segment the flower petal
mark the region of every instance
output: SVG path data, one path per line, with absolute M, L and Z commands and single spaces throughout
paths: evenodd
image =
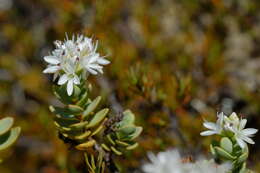
M 87 67 L 87 72 L 88 70 L 91 74 L 96 75 L 98 73 L 96 71 L 92 69 Z
M 247 122 L 247 120 L 246 119 L 242 119 L 239 124 L 239 128 L 240 130 L 244 129 Z
M 202 136 L 208 136 L 212 135 L 217 134 L 215 131 L 207 130 L 209 131 L 204 131 L 199 134 Z
M 217 128 L 215 123 L 209 122 L 205 122 L 203 123 L 204 127 L 205 127 L 209 129 L 215 130 Z
M 80 84 L 80 80 L 78 76 L 76 74 L 73 79 L 73 83 L 77 85 Z
M 70 79 L 67 84 L 67 92 L 69 96 L 71 96 L 73 92 L 73 79 Z
M 94 69 L 99 69 L 103 67 L 97 64 L 89 64 L 88 67 Z
M 236 140 L 238 144 L 241 148 L 245 148 L 246 144 L 247 145 L 242 139 L 238 138 L 236 138 Z
M 59 69 L 60 71 L 60 67 L 58 66 L 50 66 L 44 70 L 43 73 L 54 73 L 58 71 Z
M 88 57 L 89 61 L 89 63 L 93 63 L 96 62 L 99 57 L 99 54 L 95 54 L 97 53 L 93 54 L 92 56 Z
M 45 56 L 44 59 L 45 61 L 51 64 L 52 64 L 56 65 L 60 63 L 59 59 L 57 57 L 53 56 Z
M 248 143 L 251 144 L 255 144 L 255 142 L 250 138 L 246 136 L 243 136 L 242 139 Z
M 249 136 L 247 135 L 252 135 L 256 133 L 257 133 L 258 130 L 253 128 L 245 128 L 247 129 L 243 129 L 242 132 L 244 135 Z
M 68 80 L 68 76 L 65 74 L 64 74 L 59 78 L 58 85 L 62 85 L 66 83 Z
M 110 63 L 111 62 L 103 58 L 99 58 L 97 61 L 98 63 L 102 65 L 106 65 Z

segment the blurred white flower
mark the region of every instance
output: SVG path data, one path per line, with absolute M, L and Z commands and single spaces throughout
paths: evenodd
M 103 66 L 111 63 L 103 57 L 101 57 L 99 53 L 96 52 L 98 43 L 94 43 L 92 39 L 79 34 L 75 39 L 74 35 L 71 40 L 67 38 L 64 42 L 60 41 L 55 41 L 54 43 L 56 47 L 49 56 L 45 56 L 44 59 L 48 64 L 47 68 L 42 73 L 50 73 L 54 74 L 54 81 L 58 77 L 60 77 L 58 84 L 61 85 L 65 84 L 67 81 L 67 90 L 69 95 L 71 95 L 73 91 L 73 84 L 79 84 L 80 78 L 86 80 L 89 73 L 95 75 L 99 73 L 103 73 Z
M 157 153 L 159 154 L 156 157 L 153 153 L 149 153 L 148 156 L 151 162 L 144 165 L 143 168 L 144 172 L 149 173 L 172 173 L 173 169 L 174 171 L 174 173 L 183 173 L 183 167 L 180 155 L 178 151 L 176 150 L 169 150 L 169 151 Z
M 231 169 L 231 165 L 229 164 L 225 164 L 219 165 L 215 164 L 213 160 L 207 161 L 209 160 L 202 160 L 194 162 L 189 162 L 191 163 L 184 162 L 179 153 L 178 150 L 170 150 L 165 152 L 161 152 L 156 156 L 153 154 L 149 153 L 148 156 L 151 162 L 152 163 L 148 163 L 143 166 L 143 171 L 146 173 L 210 173 L 225 173 Z
M 218 118 L 216 123 L 210 122 L 205 122 L 203 123 L 204 127 L 208 128 L 210 130 L 205 131 L 200 133 L 201 136 L 207 136 L 215 134 L 221 134 L 221 133 L 223 129 L 224 120 L 225 116 L 223 112 L 219 113 L 217 116 Z
M 189 173 L 227 173 L 231 168 L 231 164 L 227 163 L 221 164 L 222 165 L 218 165 L 212 160 L 199 160 L 194 163 L 190 163 L 186 164 L 186 172 Z
M 241 148 L 244 148 L 248 145 L 245 143 L 254 144 L 256 143 L 249 137 L 253 137 L 254 134 L 257 133 L 258 130 L 253 128 L 245 128 L 247 121 L 246 119 L 242 119 L 240 120 L 235 112 L 233 112 L 230 116 L 225 118 L 226 125 L 228 129 L 234 133 L 234 137 Z

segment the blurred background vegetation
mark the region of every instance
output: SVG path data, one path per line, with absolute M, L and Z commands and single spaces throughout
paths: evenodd
M 99 40 L 99 50 L 102 55 L 106 55 L 112 63 L 105 68 L 105 72 L 103 76 L 89 78 L 93 85 L 93 98 L 99 94 L 103 96 L 103 106 L 109 106 L 114 113 L 122 112 L 122 107 L 131 109 L 136 115 L 138 124 L 145 128 L 139 140 L 140 146 L 132 152 L 127 153 L 127 157 L 118 159 L 118 165 L 123 168 L 123 172 L 139 172 L 141 164 L 146 161 L 146 155 L 148 151 L 156 152 L 175 147 L 179 148 L 186 154 L 195 157 L 201 153 L 208 154 L 209 144 L 214 137 L 199 137 L 204 119 L 215 120 L 217 111 L 228 113 L 235 111 L 248 119 L 248 127 L 259 128 L 260 122 L 260 10 L 260 0 L 100 0 L 0 0 L 0 117 L 11 116 L 15 118 L 15 124 L 22 127 L 22 134 L 15 146 L 5 154 L 6 159 L 0 166 L 0 173 L 65 173 L 69 172 L 80 173 L 85 169 L 81 154 L 69 148 L 59 140 L 52 119 L 53 115 L 48 110 L 48 104 L 58 104 L 51 90 L 51 76 L 43 75 L 42 71 L 46 65 L 43 61 L 43 56 L 47 55 L 54 47 L 53 40 L 64 40 L 66 32 L 70 37 L 74 33 L 81 33 Z M 257 145 L 251 146 L 251 153 L 248 166 L 260 172 L 260 133 L 254 139 Z

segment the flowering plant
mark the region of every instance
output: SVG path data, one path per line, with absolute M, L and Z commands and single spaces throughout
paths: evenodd
M 247 121 L 246 119 L 239 119 L 236 113 L 233 112 L 230 116 L 227 116 L 222 112 L 217 115 L 218 118 L 216 123 L 210 122 L 204 122 L 203 125 L 209 129 L 201 133 L 202 136 L 207 136 L 215 134 L 221 136 L 220 142 L 216 141 L 213 142 L 210 147 L 212 152 L 214 156 L 215 161 L 211 160 L 202 159 L 197 161 L 192 161 L 192 159 L 182 159 L 178 151 L 176 150 L 170 150 L 165 152 L 161 152 L 156 156 L 151 153 L 147 154 L 151 162 L 144 165 L 143 169 L 145 173 L 158 173 L 156 172 L 165 173 L 206 173 L 210 172 L 215 173 L 252 173 L 252 171 L 246 168 L 246 160 L 249 154 L 247 143 L 254 144 L 254 141 L 250 138 L 259 130 L 252 128 L 245 128 Z
M 227 161 L 232 162 L 232 173 L 237 173 L 237 172 L 241 173 L 250 172 L 246 167 L 246 161 L 248 157 L 249 153 L 249 149 L 248 148 L 247 143 L 254 144 L 254 141 L 250 138 L 259 130 L 252 128 L 245 128 L 247 121 L 248 120 L 241 118 L 240 119 L 234 111 L 230 116 L 225 115 L 223 112 L 218 114 L 218 118 L 216 123 L 209 122 L 205 122 L 203 125 L 210 130 L 208 130 L 200 133 L 203 136 L 207 136 L 215 134 L 221 136 L 220 141 L 213 141 L 210 147 L 211 151 L 214 156 L 216 160 Z
M 51 52 L 51 55 L 45 56 L 44 59 L 50 65 L 42 72 L 54 74 L 54 80 L 58 83 L 53 86 L 54 94 L 64 105 L 63 107 L 50 106 L 50 110 L 55 114 L 54 123 L 58 130 L 60 139 L 69 144 L 76 149 L 84 152 L 86 165 L 90 173 L 101 173 L 105 171 L 118 172 L 117 168 L 113 162 L 114 155 L 122 155 L 127 150 L 131 150 L 137 147 L 138 143 L 135 142 L 135 138 L 139 136 L 143 128 L 135 125 L 135 116 L 129 109 L 115 116 L 108 116 L 109 109 L 105 108 L 98 111 L 96 110 L 101 100 L 101 95 L 92 100 L 89 96 L 92 88 L 86 86 L 87 79 L 90 74 L 95 75 L 99 73 L 103 73 L 103 66 L 111 63 L 97 52 L 98 44 L 93 42 L 93 40 L 82 35 L 75 37 L 73 36 L 71 40 L 67 38 L 64 42 L 58 41 L 55 42 L 56 49 Z

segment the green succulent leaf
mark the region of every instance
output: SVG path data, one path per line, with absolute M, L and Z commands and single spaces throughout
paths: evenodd
M 237 160 L 237 163 L 242 163 L 246 161 L 248 157 L 248 152 L 243 153 Z
M 91 147 L 95 145 L 96 143 L 96 141 L 95 140 L 92 140 L 88 141 L 84 143 L 78 145 L 75 147 L 79 150 L 86 150 Z
M 97 98 L 90 103 L 87 107 L 87 108 L 83 113 L 83 118 L 86 119 L 88 118 L 89 114 L 95 110 L 101 100 L 101 96 L 98 96 Z
M 91 132 L 92 131 L 85 131 L 85 132 L 79 135 L 74 137 L 76 140 L 84 140 L 90 136 Z
M 68 109 L 64 108 L 57 107 L 51 106 L 49 108 L 51 112 L 55 114 L 57 116 L 55 117 L 64 118 L 75 118 L 75 116 L 73 112 Z
M 115 147 L 111 146 L 111 150 L 116 154 L 118 155 L 122 155 L 122 152 L 116 149 Z
M 107 151 L 111 151 L 111 150 L 107 145 L 103 143 L 102 145 L 101 143 L 101 147 Z
M 210 148 L 210 150 L 213 156 L 216 157 L 217 155 L 216 151 L 215 150 L 213 145 L 211 143 Z
M 93 136 L 99 133 L 104 127 L 104 125 L 102 124 L 96 128 L 91 135 L 92 136 Z
M 83 112 L 84 111 L 80 106 L 74 105 L 68 105 L 68 109 L 70 113 L 71 112 L 73 114 L 79 114 Z
M 123 141 L 117 140 L 115 140 L 116 144 L 118 144 L 120 146 L 126 147 L 130 145 L 129 143 Z
M 73 94 L 73 98 L 75 98 L 79 97 L 80 93 L 81 93 L 81 89 L 76 85 L 74 85 Z
M 57 126 L 58 125 L 60 127 L 65 127 L 70 128 L 76 125 L 76 126 L 80 125 L 80 121 L 78 119 L 72 118 L 54 118 L 54 123 L 55 121 Z
M 87 102 L 88 98 L 88 94 L 89 93 L 85 92 L 82 97 L 76 104 L 81 107 L 84 107 Z
M 0 120 L 0 135 L 2 135 L 9 131 L 12 126 L 14 121 L 13 118 L 9 117 L 7 117 Z
M 130 135 L 131 139 L 132 140 L 133 140 L 138 137 L 141 133 L 143 129 L 142 127 L 136 127 L 136 131 L 132 134 Z
M 94 115 L 93 119 L 92 119 L 86 127 L 89 128 L 91 128 L 99 124 L 106 116 L 109 110 L 110 109 L 104 108 L 106 109 L 103 109 Z
M 108 140 L 112 145 L 116 145 L 116 144 L 112 138 L 110 134 L 109 134 L 106 136 Z
M 242 167 L 240 168 L 239 173 L 248 173 L 247 169 L 246 168 L 246 163 L 243 163 Z
M 223 137 L 220 142 L 220 144 L 221 148 L 222 148 L 229 153 L 232 153 L 233 151 L 233 146 L 232 142 L 229 138 L 225 137 Z
M 13 128 L 8 132 L 5 134 L 1 136 L 0 137 L 0 150 L 3 150 L 11 146 L 17 139 L 20 133 L 21 129 L 20 127 L 16 127 L 14 128 Z
M 120 129 L 116 134 L 119 140 L 120 139 L 124 139 L 125 138 L 129 139 L 132 137 L 130 135 L 134 133 L 135 133 L 136 129 L 136 127 L 132 126 L 128 126 L 130 127 L 125 127 Z
M 132 150 L 136 148 L 137 146 L 138 148 L 138 143 L 134 143 L 133 145 L 127 147 L 126 149 L 128 150 Z
M 135 120 L 135 116 L 134 115 L 130 110 L 127 110 L 123 112 L 124 118 L 123 116 L 123 120 L 118 123 L 117 126 L 119 128 L 125 127 L 126 126 L 133 125 Z
M 56 85 L 53 87 L 54 93 L 58 99 L 62 101 L 63 103 L 68 104 L 72 102 L 72 97 L 68 96 L 66 86 L 67 85 L 57 86 Z
M 217 147 L 214 147 L 215 150 L 217 154 L 223 158 L 223 159 L 228 160 L 233 160 L 237 158 L 233 156 L 223 149 L 219 147 L 215 146 Z
M 84 122 L 77 123 L 70 125 L 70 128 L 77 129 L 82 129 L 89 123 L 86 121 L 82 121 Z

